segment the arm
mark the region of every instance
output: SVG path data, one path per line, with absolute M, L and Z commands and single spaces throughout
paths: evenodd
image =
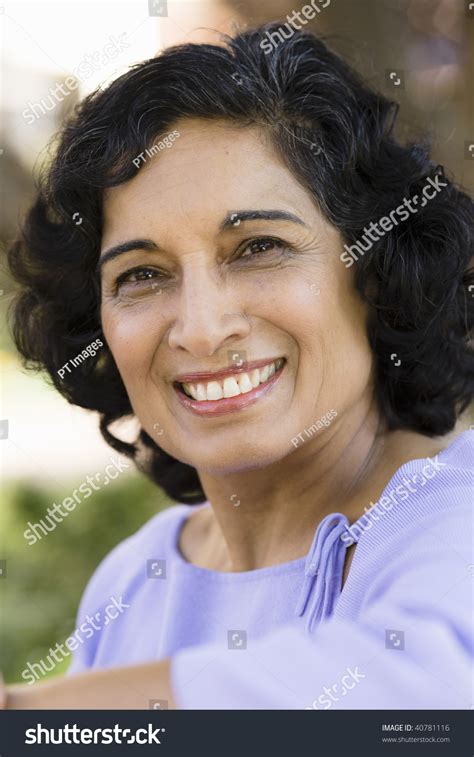
M 28 685 L 15 685 L 6 687 L 6 709 L 150 709 L 150 701 L 159 699 L 168 701 L 168 709 L 176 708 L 170 683 L 169 660 L 163 660 L 135 666 L 97 670 L 68 677 L 59 677 L 43 683 Z

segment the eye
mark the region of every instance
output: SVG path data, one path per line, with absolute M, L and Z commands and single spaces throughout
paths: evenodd
M 121 287 L 128 284 L 133 285 L 137 285 L 154 280 L 163 278 L 164 273 L 156 269 L 148 267 L 136 267 L 125 272 L 118 276 L 116 280 L 116 287 L 117 291 Z
M 242 258 L 256 257 L 262 255 L 274 252 L 282 252 L 288 249 L 288 245 L 281 240 L 269 237 L 263 237 L 246 242 L 239 257 Z

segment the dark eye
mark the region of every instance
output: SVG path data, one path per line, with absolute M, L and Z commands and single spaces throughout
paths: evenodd
M 159 278 L 161 278 L 163 274 L 156 269 L 143 267 L 138 267 L 123 273 L 117 278 L 116 283 L 117 288 L 125 284 L 137 284 Z
M 279 251 L 285 249 L 285 245 L 279 240 L 272 238 L 260 238 L 247 243 L 239 257 L 247 257 L 259 255 L 278 250 Z

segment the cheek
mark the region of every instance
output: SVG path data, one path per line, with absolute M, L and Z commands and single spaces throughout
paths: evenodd
M 298 396 L 308 398 L 302 400 L 303 405 L 318 405 L 318 409 L 328 407 L 342 408 L 370 387 L 373 358 L 367 336 L 367 310 L 353 286 L 352 280 L 337 269 L 300 272 L 290 274 L 277 290 L 269 290 L 274 314 L 273 322 L 288 334 L 296 348 L 296 359 L 295 366 Z
M 314 324 L 321 321 L 321 315 L 324 311 L 321 303 L 324 289 L 320 276 L 312 275 L 308 272 L 286 268 L 275 272 L 269 271 L 264 274 L 250 277 L 242 291 L 242 304 L 246 304 L 248 313 L 262 319 L 297 340 L 304 338 L 309 334 L 314 333 Z
M 133 387 L 143 379 L 147 374 L 160 339 L 159 328 L 159 320 L 144 312 L 132 312 L 132 308 L 117 311 L 103 306 L 102 311 L 102 320 L 103 332 L 113 356 L 127 389 L 131 393 Z
M 371 381 L 373 361 L 373 355 L 368 341 L 366 320 L 367 316 L 366 308 L 353 290 L 343 290 L 330 302 L 322 302 L 323 308 L 320 321 L 314 325 L 315 332 L 320 335 L 321 353 L 323 367 L 322 388 L 329 404 L 341 412 L 361 396 L 371 391 Z

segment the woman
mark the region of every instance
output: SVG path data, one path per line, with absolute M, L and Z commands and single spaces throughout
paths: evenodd
M 166 50 L 85 99 L 62 131 L 58 148 L 18 242 L 10 249 L 10 267 L 22 287 L 14 314 L 14 335 L 27 362 L 45 367 L 59 391 L 72 402 L 100 413 L 102 434 L 115 449 L 131 458 L 179 504 L 162 512 L 114 550 L 98 568 L 82 598 L 77 627 L 96 620 L 91 636 L 76 632 L 72 675 L 49 683 L 9 687 L 7 707 L 119 708 L 165 706 L 192 708 L 470 708 L 472 434 L 454 425 L 472 398 L 473 356 L 468 342 L 472 318 L 472 203 L 430 160 L 425 146 L 400 144 L 393 135 L 396 106 L 366 87 L 350 68 L 313 35 L 298 32 L 268 55 L 260 44 L 269 27 L 236 36 L 224 46 L 188 45 Z M 135 444 L 125 442 L 111 425 L 129 415 L 138 419 L 141 429 Z M 99 338 L 104 347 L 69 371 L 63 367 L 73 356 Z M 122 607 L 112 623 L 103 618 L 112 597 Z

